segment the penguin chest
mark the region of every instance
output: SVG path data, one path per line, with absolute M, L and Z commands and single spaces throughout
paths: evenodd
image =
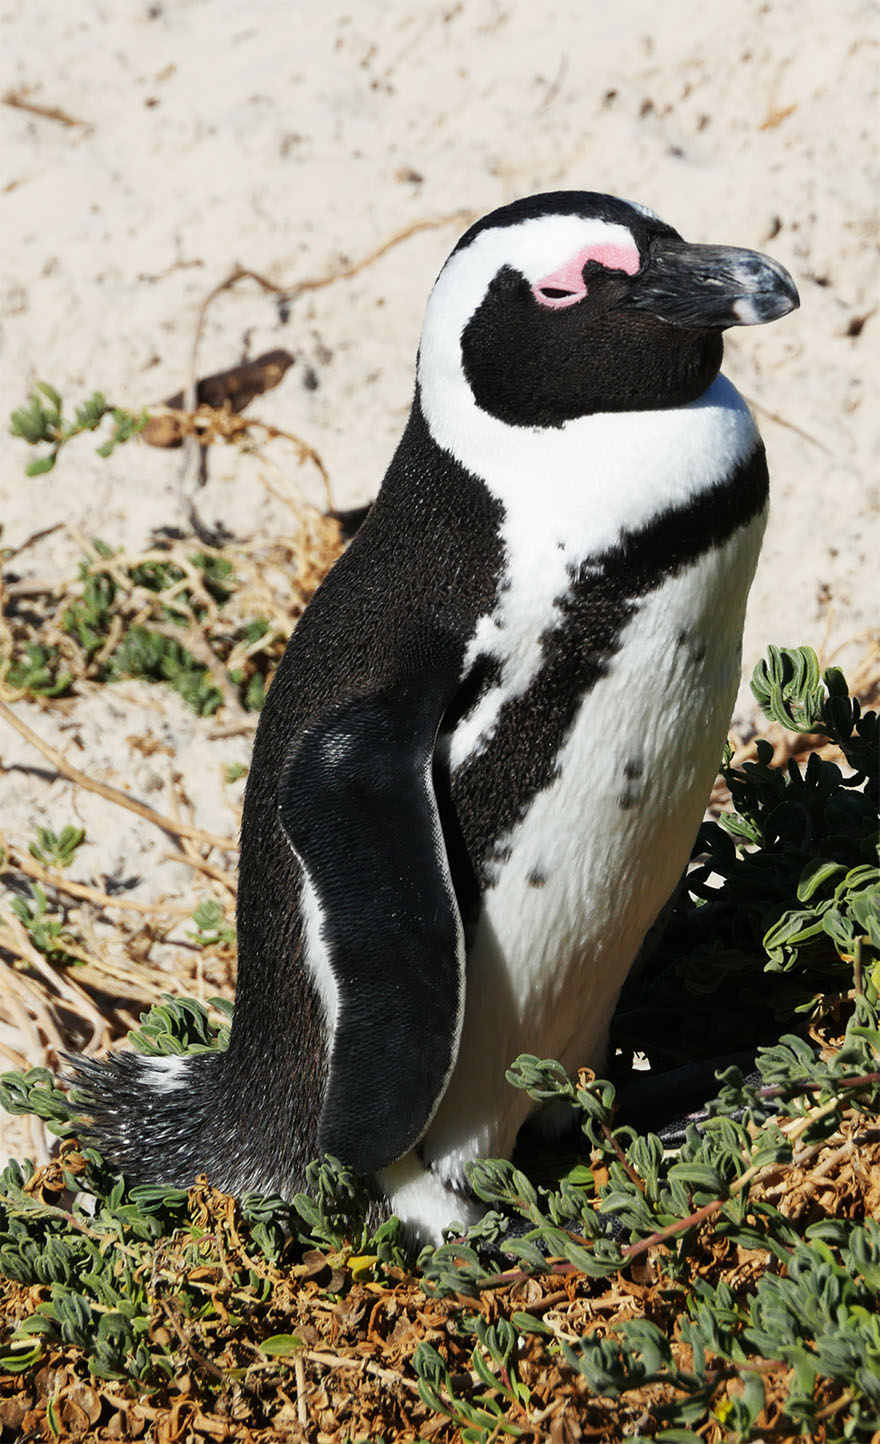
M 498 1115 L 470 1116 L 479 1148 L 506 1149 L 523 1119 L 523 1098 L 503 1083 L 504 1070 L 520 1051 L 556 1057 L 568 1068 L 601 1065 L 607 1030 L 620 988 L 646 934 L 683 872 L 718 766 L 739 678 L 744 608 L 763 529 L 763 515 L 659 585 L 617 606 L 617 630 L 603 655 L 595 655 L 596 629 L 562 624 L 554 641 L 573 656 L 555 659 L 553 632 L 545 633 L 535 662 L 534 636 L 519 636 L 511 649 L 513 684 L 505 691 L 503 664 L 493 698 L 487 691 L 450 743 L 450 757 L 460 759 L 454 781 L 482 881 L 480 908 L 469 940 L 465 1016 L 458 1064 L 431 1133 L 439 1145 L 445 1120 L 474 1114 L 473 1098 L 495 1098 Z M 489 812 L 497 821 L 492 836 L 479 834 L 478 817 Z M 448 1136 L 441 1151 L 466 1152 L 465 1139 Z M 572 697 L 563 684 L 580 678 L 584 690 Z M 498 765 L 494 779 L 503 796 L 493 796 L 492 760 Z M 543 741 L 554 750 L 535 763 Z M 542 714 L 536 731 L 528 703 Z
M 686 863 L 718 766 L 740 674 L 740 643 L 747 586 L 735 587 L 737 553 L 745 549 L 741 540 L 727 544 L 734 555 L 725 559 L 713 553 L 639 601 L 622 631 L 617 650 L 602 663 L 597 681 L 579 697 L 551 764 L 549 782 L 520 807 L 508 831 L 491 842 L 484 866 L 485 882 L 472 953 L 476 972 L 482 957 L 496 948 L 523 1018 L 553 1028 L 556 1048 L 571 1044 L 593 1062 L 620 986 L 648 928 L 675 886 Z

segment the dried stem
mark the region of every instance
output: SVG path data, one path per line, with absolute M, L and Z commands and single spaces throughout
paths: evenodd
M 109 784 L 96 781 L 69 763 L 63 754 L 46 742 L 13 712 L 7 704 L 0 700 L 0 716 L 43 755 L 61 774 L 77 785 L 133 812 L 173 836 L 187 837 L 197 842 L 229 852 L 236 852 L 239 848 L 233 839 L 219 836 L 166 816 Z

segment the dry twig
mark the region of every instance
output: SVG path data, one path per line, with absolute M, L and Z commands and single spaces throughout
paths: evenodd
M 0 701 L 0 716 L 43 755 L 61 774 L 77 785 L 127 809 L 173 836 L 187 837 L 197 842 L 229 852 L 236 852 L 239 846 L 233 839 L 218 836 L 196 827 L 166 816 L 115 787 L 91 778 L 68 762 L 62 753 L 46 742 L 12 711 L 6 703 Z

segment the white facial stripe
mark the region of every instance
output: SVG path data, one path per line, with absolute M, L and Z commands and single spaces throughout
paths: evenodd
M 547 215 L 500 228 L 490 228 L 480 234 L 472 244 L 451 257 L 444 270 L 449 269 L 457 261 L 469 257 L 478 264 L 488 280 L 504 265 L 511 265 L 532 284 L 537 283 L 543 275 L 563 265 L 578 251 L 609 248 L 626 252 L 638 251 L 635 241 L 628 227 L 596 218 L 585 218 L 574 215 Z
M 419 370 L 420 379 L 424 368 L 459 367 L 459 345 L 462 331 L 484 297 L 490 281 L 505 265 L 515 268 L 532 286 L 564 265 L 581 249 L 606 246 L 632 253 L 636 241 L 626 226 L 572 215 L 549 215 L 481 232 L 469 246 L 451 256 L 441 272 L 429 299 L 422 335 Z

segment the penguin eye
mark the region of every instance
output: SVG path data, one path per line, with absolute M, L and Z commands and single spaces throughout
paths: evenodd
M 579 294 L 567 290 L 551 287 L 540 287 L 541 295 L 547 298 L 556 300 Z

